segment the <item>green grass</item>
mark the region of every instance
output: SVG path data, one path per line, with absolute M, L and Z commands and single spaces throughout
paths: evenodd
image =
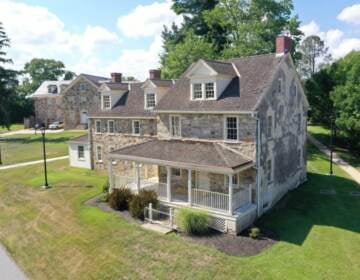
M 7 130 L 7 128 L 3 127 L 0 126 L 0 134 L 12 131 L 15 131 L 24 129 L 24 125 L 22 124 L 13 124 L 10 126 L 10 130 Z
M 229 279 L 357 279 L 360 272 L 360 223 L 359 218 L 360 198 L 350 196 L 349 192 L 356 189 L 356 184 L 343 172 L 335 166 L 335 176 L 327 176 L 328 164 L 323 155 L 310 145 L 308 167 L 309 171 L 308 182 L 302 187 L 290 192 L 275 208 L 261 219 L 260 223 L 276 231 L 280 237 L 280 242 L 257 256 L 249 257 L 234 257 L 226 255 L 214 249 L 186 241 L 174 234 L 166 236 L 144 230 L 140 226 L 128 223 L 117 215 L 84 205 L 85 201 L 101 192 L 101 187 L 107 176 L 97 172 L 67 167 L 67 161 L 49 163 L 49 180 L 53 188 L 44 191 L 39 187 L 43 182 L 42 166 L 38 165 L 0 172 L 0 240 L 31 279 Z M 322 189 L 336 189 L 337 195 L 320 195 Z
M 341 142 L 337 141 L 337 143 L 335 140 L 335 149 L 336 153 L 349 163 L 360 171 L 360 155 L 356 154 L 343 146 Z M 329 147 L 330 143 L 330 130 L 327 128 L 322 126 L 316 125 L 309 125 L 307 129 L 308 129 L 308 132 L 312 135 L 319 141 L 323 144 Z
M 2 155 L 2 159 L 3 165 L 7 165 L 17 163 L 30 161 L 34 160 L 38 160 L 43 158 L 42 151 L 42 138 L 41 133 L 37 133 L 37 135 L 33 134 L 28 134 L 14 135 L 0 138 L 0 146 Z M 68 153 L 68 148 L 67 141 L 71 138 L 85 134 L 82 132 L 66 131 L 66 132 L 55 133 L 46 135 L 46 147 L 47 157 L 50 158 L 67 155 Z

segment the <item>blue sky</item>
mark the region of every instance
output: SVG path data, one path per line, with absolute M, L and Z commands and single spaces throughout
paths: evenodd
M 0 0 L 0 19 L 3 23 L 13 44 L 8 54 L 14 59 L 14 68 L 20 68 L 33 57 L 42 57 L 59 59 L 63 61 L 69 69 L 86 73 L 106 75 L 112 71 L 122 72 L 126 75 L 133 75 L 140 79 L 144 79 L 147 75 L 148 69 L 158 67 L 158 55 L 161 51 L 161 41 L 160 34 L 163 24 L 167 25 L 174 21 L 181 23 L 181 17 L 176 16 L 170 9 L 170 0 L 159 0 L 155 1 L 147 0 L 120 1 L 102 0 L 77 1 L 63 0 L 59 1 L 49 0 Z M 317 0 L 294 0 L 295 9 L 301 21 L 306 35 L 317 34 L 322 37 L 329 46 L 335 58 L 341 57 L 353 49 L 360 49 L 360 1 L 340 0 L 333 1 Z

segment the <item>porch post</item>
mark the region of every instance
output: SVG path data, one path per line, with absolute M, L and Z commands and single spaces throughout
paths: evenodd
M 167 173 L 167 199 L 170 203 L 171 199 L 171 167 L 166 166 L 168 167 L 166 167 Z
M 188 200 L 190 207 L 192 204 L 192 170 L 190 169 L 188 169 Z
M 229 183 L 229 214 L 232 215 L 233 209 L 232 210 L 233 206 L 233 178 L 232 174 L 227 175 L 229 176 L 229 181 L 228 179 Z
M 112 161 L 111 160 L 107 161 L 109 162 L 109 168 L 108 166 L 109 176 L 109 193 L 111 193 L 114 187 L 114 182 L 112 165 Z
M 140 164 L 136 162 L 135 165 L 135 181 L 137 192 L 138 194 L 140 191 Z

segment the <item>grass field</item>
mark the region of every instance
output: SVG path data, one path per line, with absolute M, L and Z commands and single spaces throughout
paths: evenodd
M 360 155 L 357 155 L 347 149 L 338 145 L 340 144 L 335 142 L 335 150 L 338 155 L 339 155 L 345 160 L 360 171 Z M 322 126 L 314 125 L 309 125 L 308 128 L 308 132 L 309 132 L 319 141 L 323 144 L 327 146 L 329 146 L 330 140 L 330 130 L 327 128 Z
M 2 157 L 3 165 L 7 165 L 17 163 L 24 162 L 41 159 L 43 158 L 42 151 L 42 138 L 41 133 L 36 134 L 28 134 L 14 135 L 0 138 L 0 146 Z M 46 135 L 46 145 L 47 157 L 50 158 L 66 155 L 68 154 L 68 146 L 66 141 L 73 137 L 79 136 L 84 134 L 85 132 L 66 131 L 66 132 L 55 133 Z
M 106 176 L 97 172 L 67 167 L 67 161 L 54 162 L 50 164 L 49 181 L 53 187 L 46 191 L 38 187 L 43 183 L 42 165 L 0 172 L 0 240 L 31 279 L 229 279 L 357 279 L 360 274 L 360 222 L 359 218 L 360 198 L 348 195 L 350 191 L 355 190 L 356 186 L 339 168 L 335 167 L 335 176 L 327 176 L 328 165 L 323 155 L 310 146 L 308 158 L 309 180 L 304 186 L 289 193 L 276 208 L 262 218 L 260 223 L 276 231 L 280 237 L 280 242 L 257 256 L 249 257 L 234 257 L 226 255 L 214 249 L 186 241 L 174 234 L 165 236 L 143 230 L 140 226 L 128 223 L 117 215 L 84 205 L 85 201 L 99 193 Z M 337 195 L 324 195 L 319 192 L 324 189 L 335 189 Z
M 10 126 L 10 130 L 8 130 L 5 128 L 0 126 L 0 134 L 5 133 L 10 131 L 14 131 L 24 129 L 24 125 L 22 124 L 13 124 Z

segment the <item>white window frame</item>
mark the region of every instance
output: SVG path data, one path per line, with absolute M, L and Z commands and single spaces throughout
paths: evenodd
M 77 148 L 77 159 L 80 161 L 84 161 L 85 159 L 85 146 L 83 145 L 78 145 Z M 80 157 L 80 153 L 79 148 L 82 147 L 82 155 L 84 156 Z
M 156 96 L 155 92 L 149 92 L 145 94 L 145 109 L 153 109 L 156 105 Z M 154 97 L 154 106 L 148 106 L 148 95 L 153 95 Z
M 111 95 L 102 95 L 101 98 L 101 105 L 103 110 L 110 110 L 111 108 Z M 105 104 L 104 99 L 106 97 L 110 98 L 109 99 L 109 107 L 105 107 L 104 104 L 105 106 L 104 102 Z
M 191 100 L 197 101 L 200 100 L 216 100 L 217 96 L 217 88 L 216 81 L 210 80 L 204 81 L 192 81 L 190 85 L 191 96 Z M 212 97 L 207 98 L 206 95 L 206 84 L 213 84 L 213 86 L 214 96 Z M 201 97 L 199 97 L 195 98 L 194 85 L 198 85 L 196 84 L 201 85 Z
M 211 81 L 209 82 L 205 82 L 204 85 L 204 99 L 207 100 L 215 100 L 216 98 L 216 83 Z M 206 87 L 207 84 L 212 84 L 213 86 L 213 97 L 208 97 L 206 96 L 207 92 Z
M 115 134 L 115 124 L 114 120 L 108 120 L 107 125 L 108 127 L 107 132 L 110 134 Z M 113 125 L 112 128 L 113 126 L 113 130 L 111 133 L 110 128 L 110 123 L 114 124 Z
M 232 174 L 233 186 L 234 188 L 235 186 L 235 188 L 240 186 L 240 181 L 239 183 L 240 175 L 239 173 L 234 173 L 236 174 Z M 226 173 L 224 176 L 224 186 L 227 187 L 229 186 L 229 177 Z M 237 181 L 237 183 L 234 182 Z
M 203 85 L 201 82 L 195 82 L 191 83 L 192 96 L 192 100 L 203 100 L 204 96 Z M 201 97 L 195 97 L 195 93 L 194 86 L 196 85 L 200 85 L 201 91 Z
M 224 117 L 224 141 L 229 142 L 238 142 L 239 140 L 239 117 L 237 116 L 231 115 L 227 115 L 225 116 Z M 236 139 L 228 139 L 228 126 L 227 128 L 228 121 L 227 123 L 228 118 L 235 118 L 236 120 Z
M 181 118 L 181 116 L 177 115 L 176 115 L 169 115 L 169 120 L 170 136 L 173 138 L 181 138 L 182 136 Z M 172 123 L 173 118 L 179 118 L 179 135 L 173 135 L 173 121 Z
M 140 120 L 133 120 L 132 123 L 132 133 L 133 135 L 137 135 L 137 136 L 141 134 L 141 124 Z M 135 131 L 135 123 L 138 123 L 139 125 L 139 131 L 137 134 Z
M 101 121 L 100 120 L 96 120 L 95 123 L 95 133 L 97 134 L 101 134 L 102 130 L 101 132 Z M 98 126 L 99 127 L 99 131 L 98 128 Z M 99 123 L 99 126 L 98 125 Z
M 96 161 L 102 163 L 103 161 L 103 150 L 101 145 L 96 145 Z M 99 149 L 100 151 L 100 158 L 99 155 Z

